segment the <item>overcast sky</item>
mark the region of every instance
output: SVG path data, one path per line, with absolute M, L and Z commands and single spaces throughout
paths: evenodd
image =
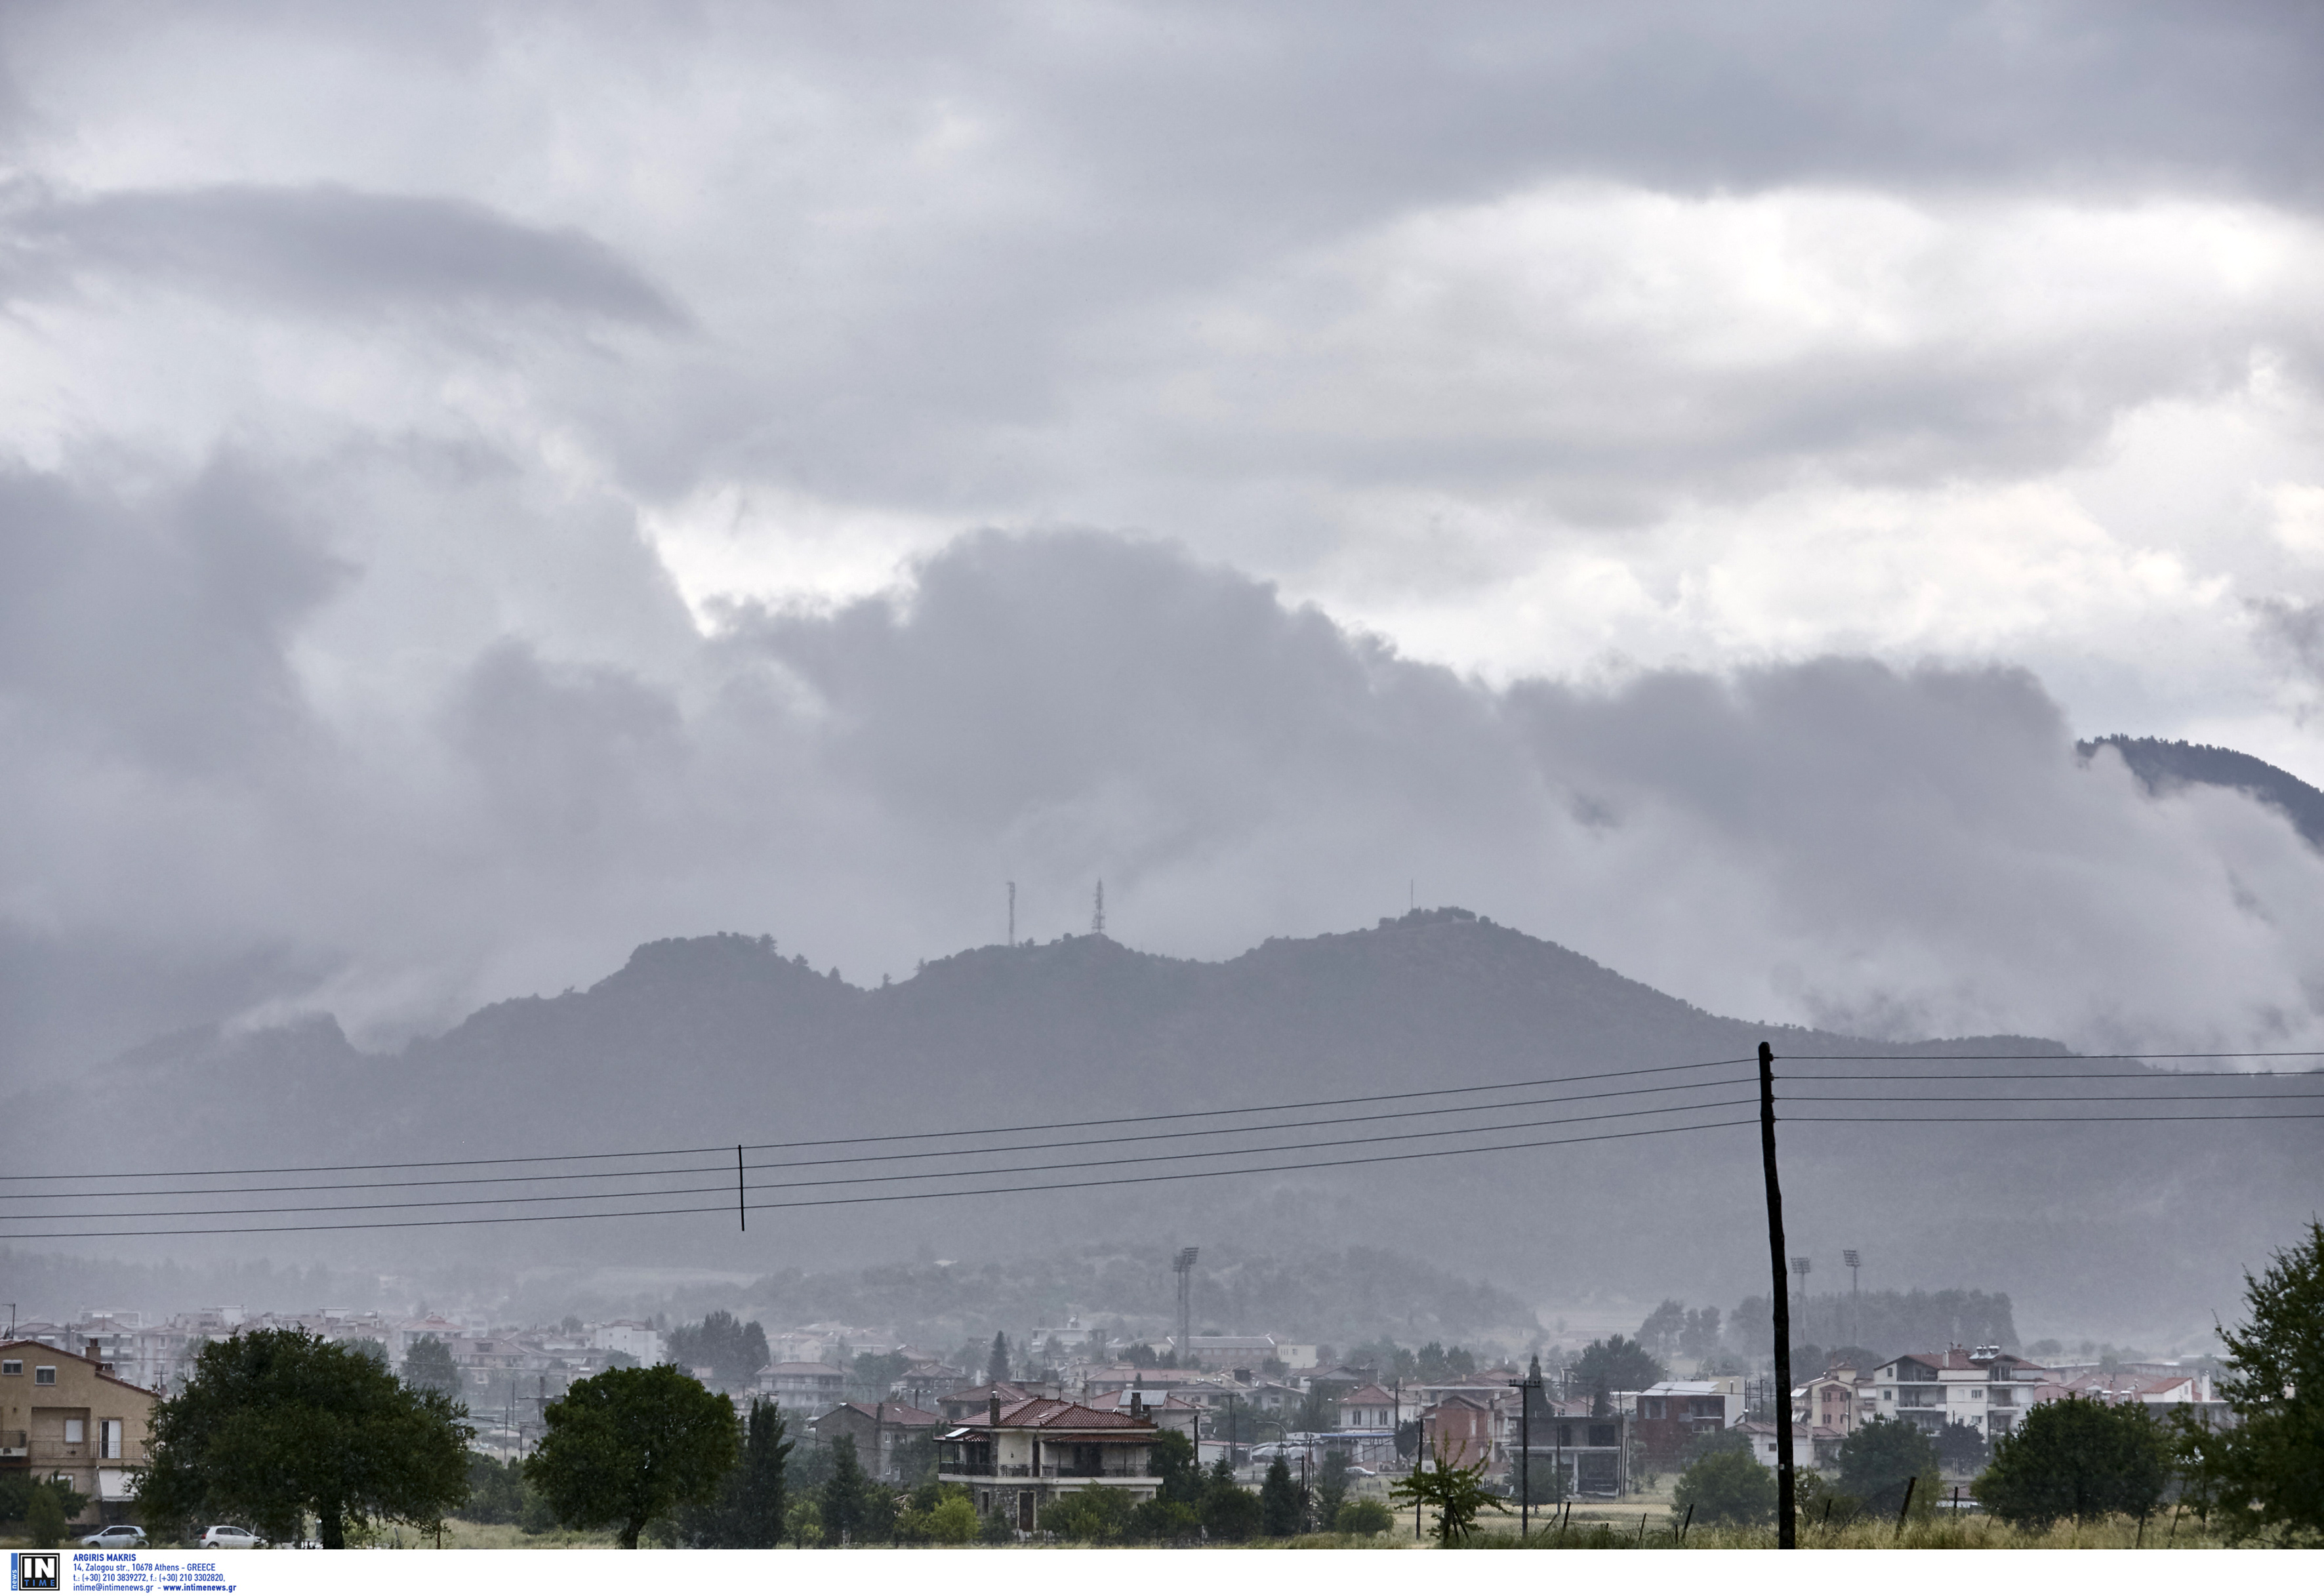
M 330 1008 L 374 1041 L 438 1024 L 481 1000 L 595 980 L 645 936 L 761 930 L 862 982 L 1001 933 L 1003 881 L 1019 881 L 1025 934 L 1078 929 L 1102 875 L 1124 941 L 1205 957 L 1433 902 L 1461 901 L 1724 1011 L 1883 1030 L 2026 1029 L 2085 1043 L 2261 1042 L 2319 1035 L 2324 871 L 2275 816 L 2225 794 L 2149 803 L 2115 764 L 2076 765 L 2074 737 L 2117 730 L 2226 743 L 2324 780 L 2324 13 L 2305 5 L 473 5 L 154 7 L 16 3 L 0 13 L 0 947 L 13 1061 L 72 1063 L 186 1019 Z

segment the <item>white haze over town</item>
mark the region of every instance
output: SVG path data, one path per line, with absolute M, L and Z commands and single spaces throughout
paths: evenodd
M 1203 958 L 1434 903 L 1462 903 L 1716 1011 L 1895 1037 L 2016 1031 L 2098 1048 L 2324 1047 L 2324 863 L 2273 809 L 2214 789 L 2150 799 L 2111 754 L 2078 762 L 2075 738 L 2117 731 L 2224 743 L 2324 780 L 2324 252 L 2317 16 L 2285 6 L 192 6 L 17 4 L 0 16 L 0 942 L 9 1072 L 78 1068 L 174 1025 L 332 1011 L 372 1046 L 444 1027 L 484 1001 L 595 982 L 646 938 L 741 929 L 868 983 L 1002 933 L 1003 882 L 1019 883 L 1020 936 L 1084 929 L 1100 878 L 1120 940 Z

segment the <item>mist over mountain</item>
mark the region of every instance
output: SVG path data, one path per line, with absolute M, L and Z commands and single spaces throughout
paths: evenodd
M 890 985 L 857 987 L 761 937 L 732 935 L 651 942 L 588 990 L 498 1003 L 392 1054 L 360 1051 L 327 1019 L 247 1034 L 188 1032 L 136 1050 L 73 1088 L 128 1107 L 99 1147 L 58 1151 L 72 1101 L 50 1088 L 9 1102 L 0 1143 L 13 1168 L 215 1168 L 715 1147 L 1050 1122 L 1394 1093 L 1748 1057 L 1764 1037 L 1787 1062 L 1860 1052 L 2033 1056 L 1994 1072 L 2098 1073 L 2137 1066 L 2074 1059 L 2055 1043 L 2012 1036 L 1875 1046 L 1842 1034 L 1747 1023 L 1675 1000 L 1558 946 L 1451 908 L 1411 912 L 1363 931 L 1269 942 L 1219 963 L 1150 955 L 1098 934 L 964 950 Z M 1120 1238 L 1150 1247 L 1234 1241 L 1288 1259 L 1367 1246 L 1406 1251 L 1539 1300 L 1594 1293 L 1731 1303 L 1765 1285 L 1757 1132 L 1740 1128 L 1394 1164 L 1084 1190 L 785 1210 L 759 1191 L 746 1235 L 722 1215 L 104 1244 L 126 1255 L 269 1253 L 400 1272 L 457 1264 L 486 1271 L 654 1265 L 761 1277 L 909 1258 L 1053 1255 Z M 1833 1261 L 1843 1246 L 1865 1252 L 1869 1287 L 1969 1287 L 2008 1293 L 2029 1325 L 2072 1318 L 2147 1333 L 2200 1325 L 2233 1305 L 2241 1275 L 2324 1199 L 2324 1139 L 2314 1121 L 1994 1124 L 1996 1086 L 1953 1086 L 1960 1123 L 1787 1125 L 1782 1135 L 1792 1250 Z M 2107 1082 L 2043 1081 L 2065 1116 Z M 1636 1106 L 1628 1100 L 1495 1115 L 1511 1121 Z M 1684 1100 L 1745 1102 L 1749 1070 L 1707 1072 L 1736 1085 Z
M 2276 766 L 2238 751 L 2206 744 L 2114 734 L 2079 743 L 2078 752 L 2086 760 L 2102 746 L 2116 752 L 2151 796 L 2164 797 L 2195 785 L 2239 792 L 2257 799 L 2284 816 L 2311 846 L 2324 850 L 2324 792 Z

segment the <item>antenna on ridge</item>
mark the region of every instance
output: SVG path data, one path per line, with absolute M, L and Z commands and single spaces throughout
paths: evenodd
M 1096 884 L 1092 927 L 1093 934 L 1103 936 L 1105 930 L 1105 912 L 1103 885 L 1102 879 Z
M 1017 944 L 1015 936 L 1017 888 L 1015 881 L 1011 881 L 1007 883 L 1008 912 L 1008 946 L 1012 947 Z

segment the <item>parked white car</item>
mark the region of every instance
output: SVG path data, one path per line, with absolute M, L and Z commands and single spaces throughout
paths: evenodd
M 108 1549 L 119 1549 L 147 1546 L 149 1543 L 141 1527 L 126 1524 L 108 1526 L 96 1533 L 81 1538 L 80 1545 L 84 1546 Z
M 246 1529 L 230 1525 L 212 1525 L 204 1530 L 198 1543 L 200 1549 L 253 1549 L 263 1547 L 267 1544 L 263 1538 Z

